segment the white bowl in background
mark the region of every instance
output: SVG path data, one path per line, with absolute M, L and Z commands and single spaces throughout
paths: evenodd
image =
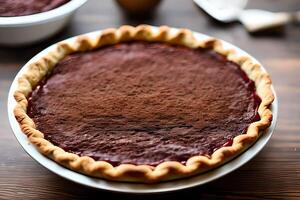
M 75 11 L 84 4 L 88 0 L 71 0 L 71 1 L 56 8 L 45 12 L 29 15 L 24 16 L 8 17 L 0 17 L 0 44 L 3 45 L 15 46 L 28 44 L 40 41 L 44 39 L 53 35 L 63 28 L 71 18 Z

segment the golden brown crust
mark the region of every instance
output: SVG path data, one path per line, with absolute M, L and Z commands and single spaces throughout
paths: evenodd
M 136 27 L 127 26 L 123 26 L 118 29 L 107 29 L 99 33 L 97 37 L 92 38 L 84 35 L 78 36 L 76 42 L 72 43 L 62 42 L 57 44 L 54 49 L 37 61 L 33 62 L 29 65 L 28 69 L 18 81 L 18 86 L 14 94 L 17 104 L 14 110 L 15 117 L 19 123 L 22 130 L 41 153 L 54 160 L 58 163 L 66 167 L 79 172 L 96 177 L 119 181 L 142 182 L 151 183 L 175 179 L 194 175 L 203 172 L 221 165 L 234 157 L 246 149 L 258 139 L 260 132 L 270 126 L 272 119 L 272 113 L 269 108 L 275 98 L 271 89 L 271 80 L 268 74 L 263 71 L 260 65 L 253 62 L 251 58 L 238 56 L 234 50 L 227 50 L 223 48 L 221 41 L 213 38 L 200 41 L 194 38 L 192 32 L 186 29 L 181 29 L 176 32 L 171 31 L 169 27 L 164 26 L 160 27 L 156 30 L 146 25 L 141 25 Z M 43 133 L 36 129 L 35 124 L 26 113 L 28 103 L 27 98 L 30 93 L 44 76 L 50 72 L 56 64 L 67 55 L 74 52 L 91 50 L 105 45 L 109 45 L 132 40 L 136 40 L 164 42 L 186 46 L 190 48 L 212 48 L 217 52 L 226 56 L 230 60 L 240 65 L 250 78 L 255 82 L 257 93 L 262 100 L 258 110 L 261 120 L 250 124 L 246 134 L 240 135 L 234 138 L 232 146 L 223 147 L 215 151 L 210 158 L 203 156 L 195 156 L 188 159 L 185 165 L 174 161 L 169 161 L 162 163 L 155 167 L 146 165 L 140 165 L 122 164 L 116 167 L 104 161 L 96 161 L 87 156 L 79 156 L 72 153 L 69 153 L 45 140 Z

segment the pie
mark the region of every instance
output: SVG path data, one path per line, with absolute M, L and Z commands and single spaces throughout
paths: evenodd
M 118 29 L 108 29 L 101 32 L 95 37 L 84 35 L 78 36 L 75 42 L 60 42 L 46 55 L 30 64 L 27 71 L 18 81 L 18 86 L 14 94 L 17 103 L 14 112 L 22 130 L 41 153 L 68 168 L 87 175 L 112 180 L 150 183 L 176 179 L 195 175 L 220 166 L 245 150 L 258 139 L 261 133 L 270 125 L 272 118 L 270 107 L 274 99 L 271 87 L 271 80 L 268 74 L 262 70 L 260 66 L 247 57 L 238 55 L 234 50 L 224 48 L 221 41 L 213 38 L 202 40 L 196 39 L 191 31 L 184 29 L 174 32 L 170 28 L 163 26 L 156 29 L 146 25 L 141 25 L 137 27 L 123 26 Z
M 71 0 L 1 0 L 0 3 L 1 4 L 0 9 L 0 17 L 8 17 L 21 16 L 30 15 L 34 14 L 48 11 L 58 7 L 70 1 Z

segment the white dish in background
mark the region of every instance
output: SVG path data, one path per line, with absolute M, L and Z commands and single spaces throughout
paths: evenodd
M 88 0 L 72 0 L 56 8 L 45 12 L 30 15 L 11 17 L 0 17 L 0 44 L 3 45 L 15 46 L 28 44 L 40 41 L 44 39 L 53 35 L 63 28 L 71 18 L 75 11 Z
M 15 118 L 13 112 L 16 102 L 13 96 L 13 92 L 15 91 L 17 84 L 17 80 L 25 71 L 30 63 L 44 55 L 53 48 L 55 48 L 56 44 L 54 44 L 38 54 L 34 57 L 26 64 L 24 65 L 15 78 L 10 88 L 8 100 L 8 111 L 9 121 L 13 131 L 17 139 L 27 153 L 39 163 L 51 171 L 62 177 L 80 184 L 94 188 L 118 192 L 135 193 L 155 193 L 173 191 L 192 187 L 202 185 L 221 177 L 237 169 L 254 157 L 259 152 L 260 152 L 270 139 L 275 127 L 277 119 L 278 105 L 276 94 L 272 85 L 272 89 L 275 95 L 275 100 L 271 107 L 273 114 L 273 120 L 271 125 L 261 136 L 258 141 L 247 150 L 232 160 L 222 166 L 208 172 L 189 178 L 154 184 L 144 184 L 134 183 L 116 182 L 104 180 L 103 179 L 90 177 L 76 172 L 63 167 L 39 153 L 35 147 L 31 144 L 29 142 L 26 135 L 21 130 L 18 123 Z M 246 55 L 252 58 L 254 62 L 258 62 L 257 60 L 242 50 L 235 46 L 226 42 L 222 41 L 223 45 L 227 48 L 232 48 L 242 55 Z M 208 37 L 206 35 L 194 32 L 195 37 L 199 39 L 204 39 Z M 86 34 L 85 35 L 92 37 L 99 34 L 99 31 Z M 77 37 L 71 38 L 65 41 L 72 43 Z M 174 28 L 173 30 L 175 33 L 178 29 Z M 154 27 L 152 28 L 155 30 L 158 28 Z

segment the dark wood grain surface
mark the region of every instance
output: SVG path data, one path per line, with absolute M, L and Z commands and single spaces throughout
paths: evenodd
M 300 199 L 300 54 L 300 27 L 288 25 L 284 31 L 273 34 L 249 35 L 239 23 L 224 25 L 213 21 L 190 1 L 174 0 L 164 0 L 155 14 L 151 19 L 128 19 L 120 11 L 114 1 L 107 0 L 103 1 L 89 0 L 87 4 L 79 10 L 69 25 L 60 33 L 50 39 L 39 44 L 18 48 L 0 47 L 0 192 L 0 199 L 110 199 L 169 199 L 173 198 L 192 199 L 286 199 Z M 184 27 L 223 39 L 242 48 L 260 60 L 271 75 L 279 98 L 279 115 L 277 128 L 270 142 L 254 159 L 239 169 L 222 178 L 203 186 L 187 190 L 157 195 L 137 196 L 111 193 L 87 188 L 61 178 L 41 166 L 27 155 L 22 149 L 13 135 L 8 122 L 6 106 L 8 90 L 13 78 L 22 65 L 38 52 L 54 42 L 82 33 L 110 27 L 117 27 L 123 24 L 137 25 L 141 23 L 156 25 L 167 25 L 177 27 Z M 256 0 L 250 2 L 249 7 L 266 9 L 274 11 L 291 11 L 300 10 L 300 2 L 296 0 Z

